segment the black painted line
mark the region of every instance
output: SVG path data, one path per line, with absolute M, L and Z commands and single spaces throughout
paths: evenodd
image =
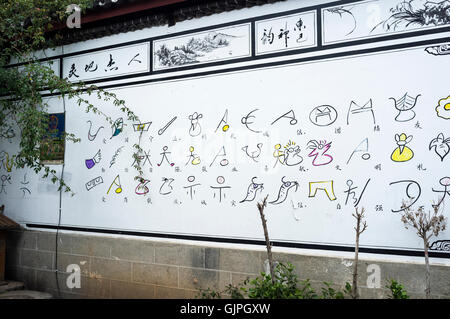
M 256 48 L 255 35 L 255 31 L 249 36 L 253 40 L 250 45 L 252 54 L 247 57 L 242 57 L 232 58 L 225 60 L 186 65 L 168 69 L 154 70 L 153 59 L 153 40 L 150 40 L 151 45 L 150 49 L 151 53 L 149 58 L 152 62 L 150 71 L 125 75 L 108 77 L 83 81 L 86 84 L 90 84 L 117 81 L 130 78 L 163 74 L 219 66 L 230 65 L 234 63 L 250 62 L 258 60 L 308 53 L 319 52 L 330 49 L 334 49 L 345 48 L 353 46 L 398 40 L 427 35 L 431 35 L 441 33 L 450 32 L 450 26 L 436 30 L 424 30 L 413 32 L 406 34 L 397 34 L 386 36 L 382 36 L 375 39 L 369 38 L 353 41 L 331 44 L 323 44 L 321 23 L 317 23 L 317 45 L 312 47 L 294 49 L 278 52 L 267 53 L 258 55 L 252 53 Z M 345 52 L 356 52 L 351 50 Z
M 235 72 L 287 65 L 309 62 L 314 62 L 323 60 L 354 56 L 375 53 L 384 52 L 388 53 L 390 51 L 417 47 L 442 43 L 445 42 L 450 42 L 450 37 L 445 38 L 441 38 L 397 44 L 383 47 L 377 47 L 347 51 L 308 57 L 300 58 L 289 60 L 275 61 L 267 63 L 262 63 L 223 69 L 191 73 L 165 77 L 141 80 L 137 81 L 100 86 L 97 86 L 102 89 L 109 89 L 127 86 L 131 86 L 152 83 L 177 80 L 196 77 L 208 76 L 216 74 L 225 74 Z M 43 94 L 42 97 L 59 95 L 59 93 L 50 93 L 48 94 Z M 136 76 L 131 75 L 122 77 L 121 80 L 132 78 Z M 90 82 L 85 82 L 86 84 L 90 84 Z
M 175 239 L 211 242 L 254 245 L 263 246 L 267 244 L 262 240 L 256 240 L 241 238 L 211 237 L 205 236 L 170 234 L 120 230 L 110 229 L 104 229 L 80 227 L 68 226 L 61 226 L 42 224 L 30 224 L 25 225 L 30 228 L 53 229 L 72 231 L 96 233 L 120 235 L 144 237 Z M 319 244 L 300 243 L 277 241 L 271 241 L 273 247 L 299 248 L 303 249 L 316 250 L 341 251 L 346 252 L 354 252 L 354 247 L 350 246 L 346 246 Z M 407 256 L 423 257 L 424 255 L 423 251 L 416 250 L 396 249 L 359 247 L 359 252 L 364 253 L 388 255 Z M 433 258 L 450 258 L 450 253 L 440 252 L 429 252 L 429 256 Z
M 317 22 L 316 29 L 322 31 L 322 18 L 321 13 L 323 8 L 329 8 L 337 5 L 342 6 L 342 5 L 368 1 L 366 0 L 347 0 L 345 1 L 338 1 L 281 12 L 255 17 L 240 20 L 221 24 L 183 31 L 168 35 L 163 35 L 126 42 L 100 47 L 74 52 L 55 56 L 48 58 L 37 60 L 42 61 L 53 59 L 64 58 L 100 51 L 124 47 L 137 44 L 141 44 L 145 42 L 151 42 L 155 40 L 168 39 L 179 36 L 226 27 L 247 23 L 253 23 L 257 21 L 262 20 L 300 13 L 307 11 L 317 11 Z M 414 37 L 426 34 L 430 34 L 450 31 L 450 27 L 440 27 L 433 29 L 414 31 L 384 36 L 378 36 L 375 38 L 369 38 L 362 40 L 351 40 L 334 44 L 329 44 L 329 46 L 336 47 L 342 47 L 372 42 L 386 41 L 401 38 L 407 38 Z M 303 50 L 299 49 L 294 49 L 287 52 L 280 53 L 281 55 L 292 54 L 297 54 Z M 278 56 L 278 53 L 264 55 L 264 57 L 273 57 Z M 115 79 L 105 78 L 96 82 L 110 81 Z M 7 66 L 10 67 L 18 66 L 26 63 L 24 63 Z M 206 67 L 209 65 L 203 64 L 195 67 Z M 322 38 L 322 32 L 317 36 Z M 320 46 L 321 42 L 317 44 Z
M 322 23 L 323 19 L 322 18 L 322 10 L 318 8 L 316 11 L 316 31 L 317 35 L 316 36 L 317 42 L 317 46 L 318 48 L 322 48 L 323 42 L 323 36 L 322 31 L 323 33 Z
M 257 32 L 256 27 L 255 21 L 251 21 L 250 28 L 250 33 L 251 31 L 250 38 L 250 45 L 251 53 L 250 57 L 253 58 L 256 56 L 256 30 Z

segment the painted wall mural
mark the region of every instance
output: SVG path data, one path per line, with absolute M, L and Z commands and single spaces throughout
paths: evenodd
M 450 9 L 450 0 L 435 1 L 423 0 L 369 0 L 328 8 L 322 10 L 324 43 L 328 44 L 398 33 L 405 33 L 420 30 L 438 28 L 450 25 L 450 16 L 448 13 Z M 429 48 L 427 51 L 432 54 L 443 54 L 448 50 L 446 46 Z M 336 25 L 340 24 L 340 28 L 332 28 L 331 25 Z
M 150 49 L 149 42 L 106 50 L 67 57 L 63 59 L 62 76 L 73 82 L 95 80 L 109 77 L 113 77 L 122 75 L 148 72 L 150 69 L 149 59 Z
M 256 29 L 256 54 L 258 55 L 295 49 L 312 47 L 317 45 L 316 32 L 316 13 L 314 11 L 276 18 L 258 21 L 255 23 Z
M 267 215 L 272 241 L 346 247 L 353 245 L 354 209 L 362 206 L 367 210 L 369 229 L 365 234 L 363 247 L 420 250 L 413 233 L 405 231 L 399 217 L 404 207 L 431 209 L 431 200 L 445 209 L 450 205 L 450 155 L 450 94 L 443 67 L 447 61 L 448 41 L 424 44 L 367 55 L 356 55 L 250 69 L 178 79 L 174 81 L 151 81 L 130 85 L 126 82 L 111 90 L 139 115 L 139 122 L 130 122 L 108 102 L 88 97 L 112 122 L 87 114 L 72 101 L 66 101 L 66 130 L 82 138 L 81 143 L 66 145 L 64 173 L 76 196 L 62 195 L 62 224 L 66 226 L 135 231 L 214 238 L 258 239 L 262 237 L 256 203 L 268 195 Z M 63 74 L 76 80 L 91 80 L 149 71 L 150 59 L 155 72 L 222 61 L 224 65 L 253 54 L 260 56 L 318 46 L 316 11 L 302 11 L 263 19 L 254 18 L 255 34 L 251 34 L 251 22 L 198 32 L 155 38 L 151 57 L 148 45 L 138 45 L 64 57 Z M 448 1 L 424 4 L 418 1 L 371 0 L 325 8 L 321 11 L 325 44 L 444 26 L 448 22 L 439 16 Z M 9 132 L 0 138 L 0 198 L 18 212 L 18 221 L 54 224 L 59 197 L 56 188 L 26 170 L 12 169 L 18 132 Z M 433 241 L 432 251 L 448 253 L 450 235 L 448 231 Z M 368 26 L 361 25 L 375 9 L 379 5 L 379 17 Z M 141 163 L 145 178 L 137 180 L 135 168 L 137 158 Z M 55 111 L 63 107 L 57 97 L 49 97 L 49 103 Z M 426 20 L 407 20 L 419 10 Z M 139 141 L 142 151 L 135 158 L 133 145 Z M 419 69 L 410 65 L 426 65 Z
M 182 36 L 153 41 L 153 70 L 159 70 L 196 64 L 234 59 L 242 57 L 248 57 L 251 53 L 251 47 L 250 24 L 243 24 L 245 25 L 235 26 Z

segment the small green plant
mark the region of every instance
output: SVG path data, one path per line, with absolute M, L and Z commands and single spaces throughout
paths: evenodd
M 223 291 L 217 291 L 210 289 L 200 289 L 197 297 L 203 299 L 221 299 L 223 294 L 231 297 L 231 299 L 244 299 L 247 297 L 250 299 L 344 299 L 347 295 L 351 296 L 352 286 L 348 282 L 342 291 L 334 289 L 331 282 L 324 282 L 324 287 L 320 288 L 322 292 L 320 296 L 314 289 L 309 279 L 299 281 L 298 277 L 295 272 L 295 267 L 290 263 L 285 264 L 280 262 L 274 269 L 274 281 L 270 275 L 263 272 L 257 277 L 253 279 L 248 278 L 238 285 L 228 284 Z
M 386 287 L 386 288 L 390 289 L 391 293 L 391 299 L 409 299 L 409 296 L 408 296 L 406 291 L 403 286 L 396 281 L 397 280 L 391 279 L 389 283 Z
M 312 286 L 309 279 L 307 279 L 305 280 L 300 282 L 300 287 L 298 288 L 298 292 L 297 294 L 299 299 L 316 299 L 319 297 L 318 296 Z
M 325 287 L 322 287 L 322 294 L 320 297 L 320 299 L 344 299 L 345 297 L 345 293 L 342 291 L 337 291 L 333 288 L 331 287 L 332 285 L 332 283 L 326 282 L 324 282 Z
M 205 289 L 199 289 L 199 291 L 196 296 L 197 298 L 204 299 L 220 299 L 222 298 L 221 293 L 220 291 L 216 291 L 209 288 Z
M 240 285 L 236 285 L 228 284 L 225 289 L 224 292 L 232 298 L 230 299 L 245 299 L 246 290 L 245 285 L 249 282 L 249 278 L 248 278 Z M 241 286 L 242 284 L 242 288 Z
M 249 299 L 299 299 L 299 290 L 297 289 L 298 281 L 297 275 L 294 272 L 294 266 L 289 263 L 286 264 L 280 263 L 274 268 L 274 281 L 270 274 L 263 273 L 258 277 L 250 281 L 250 286 L 248 290 Z

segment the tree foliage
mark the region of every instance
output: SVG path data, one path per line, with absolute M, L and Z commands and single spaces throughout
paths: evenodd
M 59 188 L 67 191 L 71 191 L 70 187 L 56 175 L 56 171 L 50 167 L 40 162 L 40 144 L 48 130 L 48 104 L 43 95 L 56 94 L 61 99 L 76 99 L 78 107 L 84 107 L 87 112 L 103 116 L 112 124 L 112 119 L 103 113 L 87 98 L 91 95 L 99 99 L 108 101 L 125 113 L 128 120 L 133 121 L 138 121 L 137 116 L 125 105 L 125 101 L 118 98 L 115 94 L 103 90 L 94 85 L 87 85 L 81 82 L 73 84 L 67 78 L 63 79 L 53 72 L 50 64 L 38 62 L 39 58 L 45 57 L 45 52 L 56 48 L 61 37 L 62 31 L 54 31 L 54 26 L 63 25 L 70 12 L 66 13 L 66 8 L 74 0 L 6 0 L 0 6 L 0 138 L 8 137 L 11 131 L 20 136 L 19 150 L 13 157 L 13 166 L 17 168 L 27 167 L 33 169 L 36 173 L 43 172 L 43 177 L 50 177 L 54 183 L 59 183 Z M 93 5 L 93 0 L 77 0 L 77 4 L 82 10 L 82 14 Z M 138 178 L 142 178 L 143 173 L 140 167 L 140 147 L 137 143 L 135 152 L 136 166 L 139 173 Z M 79 138 L 73 134 L 65 132 L 66 141 L 79 142 Z M 48 36 L 51 29 L 52 37 Z

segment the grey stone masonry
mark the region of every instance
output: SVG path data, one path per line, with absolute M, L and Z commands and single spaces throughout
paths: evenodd
M 64 232 L 58 234 L 58 244 L 55 232 L 47 232 L 22 230 L 8 232 L 6 256 L 6 279 L 24 282 L 26 289 L 38 290 L 50 293 L 56 298 L 163 298 L 167 299 L 174 298 L 188 299 L 199 297 L 199 289 L 209 288 L 223 291 L 228 284 L 238 285 L 247 278 L 254 278 L 264 271 L 267 257 L 264 247 L 249 249 L 236 248 L 232 245 L 195 245 L 188 241 L 176 243 L 172 243 L 145 238 L 104 236 Z M 424 283 L 425 265 L 417 262 L 395 262 L 364 260 L 360 258 L 359 265 L 359 289 L 361 298 L 388 298 L 390 291 L 385 287 L 390 279 L 394 279 L 403 285 L 412 298 L 424 298 Z M 309 254 L 279 253 L 275 251 L 273 255 L 276 261 L 292 263 L 300 280 L 309 279 L 314 287 L 320 291 L 324 282 L 330 282 L 334 288 L 343 288 L 346 282 L 352 282 L 353 259 Z M 437 298 L 450 298 L 450 266 L 441 264 L 431 266 L 432 297 Z M 381 278 L 379 288 L 368 287 L 370 272 L 366 271 L 371 264 L 376 264 L 380 271 Z M 80 284 L 79 288 L 67 284 L 72 280 L 73 273 L 67 268 L 71 265 L 78 265 L 80 272 Z

